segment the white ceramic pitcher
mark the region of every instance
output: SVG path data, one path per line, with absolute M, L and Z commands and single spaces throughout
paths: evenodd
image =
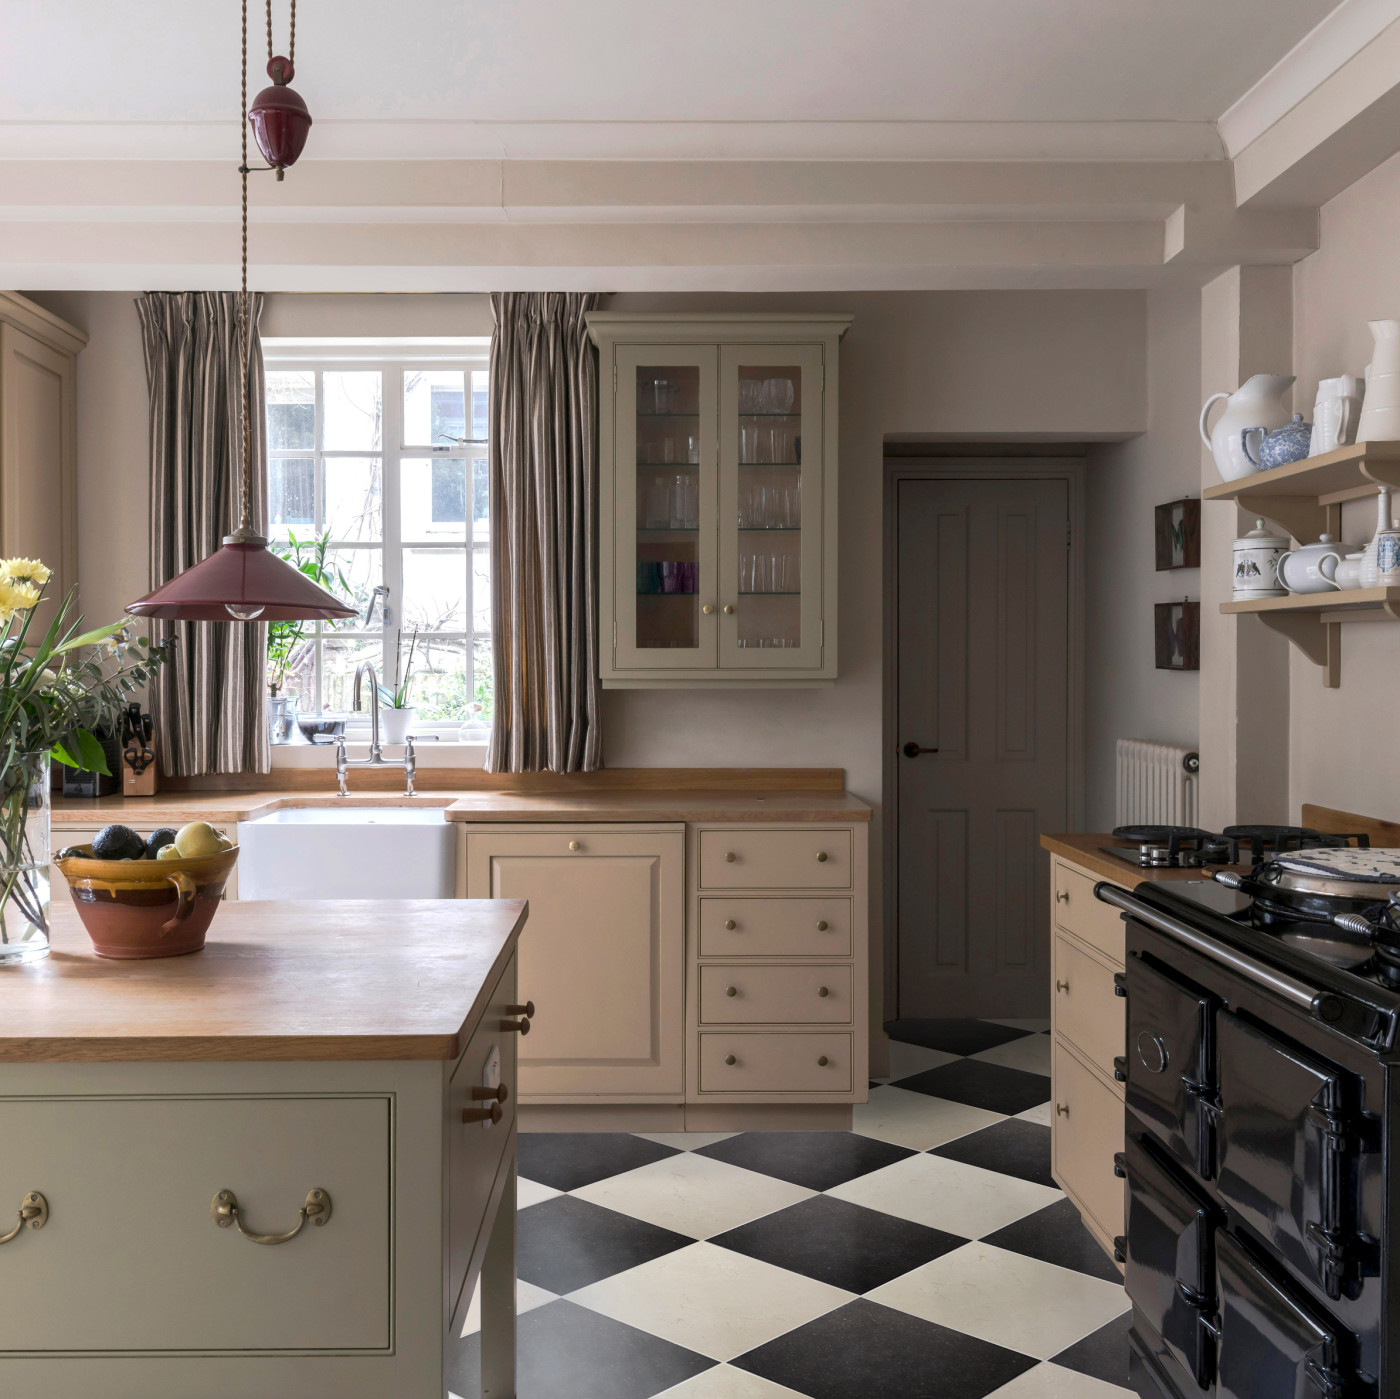
M 1273 429 L 1290 423 L 1292 416 L 1291 405 L 1286 396 L 1295 381 L 1295 376 L 1260 374 L 1252 377 L 1232 394 L 1222 392 L 1212 395 L 1203 406 L 1199 427 L 1202 440 L 1211 451 L 1222 481 L 1233 481 L 1255 473 L 1260 468 L 1244 452 L 1241 436 L 1245 430 L 1254 428 Z M 1212 406 L 1220 399 L 1228 400 L 1226 407 L 1208 434 L 1206 424 Z
M 1379 320 L 1367 322 L 1375 340 L 1373 360 L 1367 374 L 1365 394 L 1357 431 L 1357 442 L 1400 439 L 1400 320 Z

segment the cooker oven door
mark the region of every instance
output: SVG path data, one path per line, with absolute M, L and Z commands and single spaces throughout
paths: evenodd
M 1216 1089 L 1214 1073 L 1213 1018 L 1218 1001 L 1210 993 L 1155 966 L 1139 955 L 1128 958 L 1126 974 L 1128 997 L 1126 1106 L 1146 1125 L 1170 1155 L 1207 1180 L 1214 1169 L 1213 1124 Z
M 1218 1348 L 1217 1399 L 1345 1399 L 1358 1390 L 1347 1364 L 1342 1343 L 1347 1336 L 1326 1314 L 1295 1297 L 1232 1237 L 1221 1232 L 1216 1239 L 1217 1283 L 1220 1311 L 1215 1328 Z
M 1221 1112 L 1218 1191 L 1228 1208 L 1300 1274 L 1319 1284 L 1330 1299 L 1357 1295 L 1364 1274 L 1374 1271 L 1374 1251 L 1357 1236 L 1355 1200 L 1357 1161 L 1360 1150 L 1359 1087 L 1341 1070 L 1227 1012 L 1218 1019 Z
M 1206 1317 L 1215 1311 L 1212 1207 L 1152 1147 L 1147 1139 L 1131 1135 L 1117 1161 L 1128 1182 L 1124 1285 L 1135 1310 L 1139 1343 L 1176 1363 L 1197 1388 L 1205 1392 L 1210 1387 L 1212 1354 Z M 1143 1323 L 1156 1333 L 1153 1337 L 1140 1334 Z

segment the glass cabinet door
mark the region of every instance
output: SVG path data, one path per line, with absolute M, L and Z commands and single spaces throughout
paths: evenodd
M 717 656 L 716 557 L 716 351 L 714 346 L 625 346 L 616 350 L 614 501 L 616 666 L 633 669 L 714 669 Z
M 822 633 L 823 392 L 821 347 L 817 345 L 722 346 L 720 357 L 719 597 L 721 601 L 719 663 L 724 668 L 755 669 L 812 668 L 821 665 Z

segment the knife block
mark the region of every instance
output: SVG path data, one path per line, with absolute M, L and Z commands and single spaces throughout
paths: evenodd
M 154 760 L 138 775 L 128 763 L 122 761 L 122 792 L 125 797 L 146 796 L 154 796 L 158 790 L 157 765 Z M 156 743 L 153 739 L 148 746 L 155 752 Z

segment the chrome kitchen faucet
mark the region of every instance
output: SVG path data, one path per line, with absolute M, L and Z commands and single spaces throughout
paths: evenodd
M 406 735 L 404 741 L 404 757 L 400 760 L 385 760 L 382 755 L 379 719 L 379 684 L 377 674 L 371 662 L 365 662 L 356 667 L 354 684 L 353 709 L 358 712 L 361 707 L 361 686 L 363 674 L 368 673 L 371 691 L 370 716 L 370 754 L 368 758 L 351 760 L 347 755 L 348 737 L 343 733 L 335 736 L 337 748 L 336 765 L 339 796 L 349 796 L 347 779 L 349 767 L 402 767 L 405 773 L 407 796 L 414 796 L 416 762 L 413 736 Z

